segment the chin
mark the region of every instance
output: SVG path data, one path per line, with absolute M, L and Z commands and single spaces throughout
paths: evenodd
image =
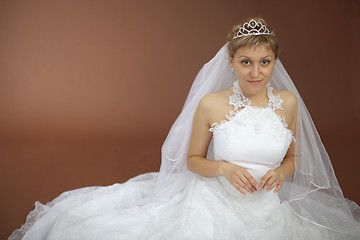
M 266 86 L 267 82 L 262 82 L 256 85 L 254 85 L 250 83 L 247 84 L 247 89 L 249 93 L 249 94 L 254 95 L 261 92 L 265 89 L 266 89 Z

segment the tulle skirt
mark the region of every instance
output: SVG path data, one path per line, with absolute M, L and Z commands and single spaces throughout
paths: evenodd
M 15 230 L 9 239 L 40 240 L 44 239 L 59 240 L 88 240 L 151 239 L 217 239 L 252 239 L 256 240 L 263 239 L 327 239 L 359 239 L 360 233 L 358 226 L 352 233 L 338 233 L 305 221 L 294 214 L 286 201 L 281 202 L 277 194 L 270 191 L 262 190 L 243 196 L 223 178 L 209 178 L 197 177 L 181 191 L 168 200 L 161 200 L 155 196 L 154 191 L 158 173 L 148 173 L 136 177 L 124 183 L 103 187 L 88 187 L 65 192 L 46 205 L 36 202 L 36 208 L 27 216 L 27 221 L 21 229 Z

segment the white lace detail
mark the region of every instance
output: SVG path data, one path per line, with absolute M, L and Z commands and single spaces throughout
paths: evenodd
M 235 111 L 243 107 L 252 105 L 251 104 L 251 100 L 243 95 L 243 94 L 239 85 L 238 81 L 233 82 L 233 87 L 231 87 L 234 93 L 229 98 L 229 104 L 234 106 Z M 267 107 L 271 108 L 272 110 L 276 110 L 278 109 L 283 110 L 281 104 L 284 102 L 279 95 L 274 95 L 272 90 L 274 89 L 268 84 L 266 85 L 267 89 L 267 95 L 269 99 L 267 103 Z
M 251 107 L 251 106 L 239 111 L 230 111 L 229 115 L 226 115 L 227 120 L 224 120 L 219 123 L 213 123 L 209 131 L 214 133 L 215 129 L 220 129 L 225 132 L 227 136 L 231 137 L 235 137 L 240 135 L 242 130 L 238 126 L 248 126 L 252 128 L 255 134 L 261 134 L 265 128 L 270 127 L 272 130 L 274 139 L 281 142 L 285 139 L 289 145 L 293 140 L 295 143 L 295 139 L 291 130 L 287 128 L 287 123 L 285 122 L 285 118 L 280 116 L 274 112 L 271 108 L 265 108 Z M 271 124 L 268 123 L 271 122 Z
M 243 95 L 243 94 L 239 86 L 238 80 L 233 83 L 233 87 L 230 88 L 233 90 L 233 94 L 230 96 L 229 97 L 229 104 L 234 106 L 234 109 L 235 111 L 246 106 L 250 106 L 251 104 L 251 100 Z
M 37 220 L 38 220 L 47 213 L 54 204 L 53 203 L 47 204 L 49 205 L 44 205 L 37 201 L 36 200 L 34 210 L 30 212 L 26 218 L 26 223 L 22 225 L 20 229 L 16 229 L 11 235 L 8 239 L 9 240 L 15 240 L 22 239 L 27 231 L 34 225 Z
M 212 124 L 209 130 L 211 132 L 212 132 L 219 126 L 226 122 L 227 122 L 236 115 L 239 111 L 239 109 L 244 108 L 248 106 L 251 106 L 251 100 L 245 96 L 243 94 L 239 85 L 238 80 L 233 83 L 232 91 L 233 89 L 233 93 L 229 98 L 229 104 L 233 106 L 235 110 L 230 110 L 228 115 L 226 115 L 226 120 L 223 120 L 219 123 L 216 122 Z M 280 95 L 274 95 L 272 90 L 274 89 L 268 84 L 266 85 L 267 89 L 267 95 L 269 100 L 268 101 L 265 108 L 269 108 L 274 111 L 278 109 L 283 110 L 282 106 L 280 105 L 284 102 L 281 98 Z M 285 117 L 281 118 L 280 116 L 276 114 L 279 118 L 281 122 L 283 122 L 285 127 L 287 128 L 288 126 L 285 121 Z
M 269 100 L 267 104 L 267 107 L 271 108 L 274 111 L 278 109 L 283 110 L 282 106 L 280 105 L 284 102 L 283 99 L 281 99 L 280 95 L 274 95 L 272 91 L 274 89 L 268 85 L 267 86 L 267 93 Z
M 215 122 L 215 123 L 212 124 L 209 130 L 209 131 L 213 132 L 214 129 L 218 127 L 218 126 L 223 124 L 231 120 L 231 118 L 235 117 L 235 116 L 238 112 L 239 111 L 230 110 L 228 115 L 225 115 L 226 119 L 221 121 L 220 123 Z

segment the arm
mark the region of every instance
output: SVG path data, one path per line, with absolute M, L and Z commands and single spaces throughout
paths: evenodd
M 223 175 L 223 161 L 214 161 L 206 159 L 207 150 L 213 134 L 209 131 L 210 125 L 210 121 L 211 115 L 210 106 L 213 101 L 214 96 L 210 94 L 202 98 L 198 105 L 194 116 L 192 132 L 188 154 L 187 160 L 187 166 L 189 170 L 202 176 L 207 177 L 214 177 Z
M 258 186 L 258 184 L 254 178 L 250 175 L 246 169 L 237 165 L 224 161 L 215 161 L 206 159 L 209 144 L 213 135 L 209 130 L 214 109 L 216 110 L 219 101 L 214 94 L 207 95 L 200 101 L 195 113 L 194 118 L 191 139 L 188 154 L 187 168 L 191 171 L 205 177 L 210 177 L 223 176 L 243 194 L 246 195 L 244 189 L 249 192 L 253 192 L 257 189 L 253 186 Z
M 295 168 L 295 144 L 293 140 L 290 145 L 288 150 L 281 164 L 278 168 L 274 169 L 270 169 L 263 177 L 261 181 L 260 188 L 261 189 L 265 188 L 269 191 L 275 188 L 274 193 L 278 192 L 281 188 L 285 179 L 293 175 Z M 288 92 L 286 97 L 284 97 L 286 104 L 284 107 L 284 115 L 288 122 L 289 129 L 293 132 L 295 138 L 296 132 L 297 117 L 298 105 L 297 97 L 293 94 Z

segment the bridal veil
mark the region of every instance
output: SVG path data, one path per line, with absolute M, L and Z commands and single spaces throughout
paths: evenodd
M 309 113 L 302 99 L 293 82 L 278 58 L 269 84 L 276 89 L 290 91 L 297 96 L 299 104 L 297 118 L 296 143 L 295 147 L 296 151 L 296 170 L 292 177 L 285 180 L 284 185 L 279 194 L 281 201 L 288 201 L 293 213 L 304 220 L 334 231 L 346 233 L 352 229 L 357 222 L 354 218 L 359 219 L 359 207 L 352 201 L 345 199 L 335 175 L 331 162 Z M 198 177 L 187 169 L 187 153 L 189 146 L 192 128 L 193 117 L 197 106 L 201 98 L 208 93 L 215 92 L 231 87 L 236 78 L 232 73 L 229 66 L 226 43 L 209 62 L 204 65 L 195 78 L 181 113 L 175 121 L 162 147 L 162 159 L 159 178 L 156 187 L 156 195 L 165 200 L 182 190 L 192 179 Z M 212 160 L 212 141 L 209 146 L 207 158 Z

